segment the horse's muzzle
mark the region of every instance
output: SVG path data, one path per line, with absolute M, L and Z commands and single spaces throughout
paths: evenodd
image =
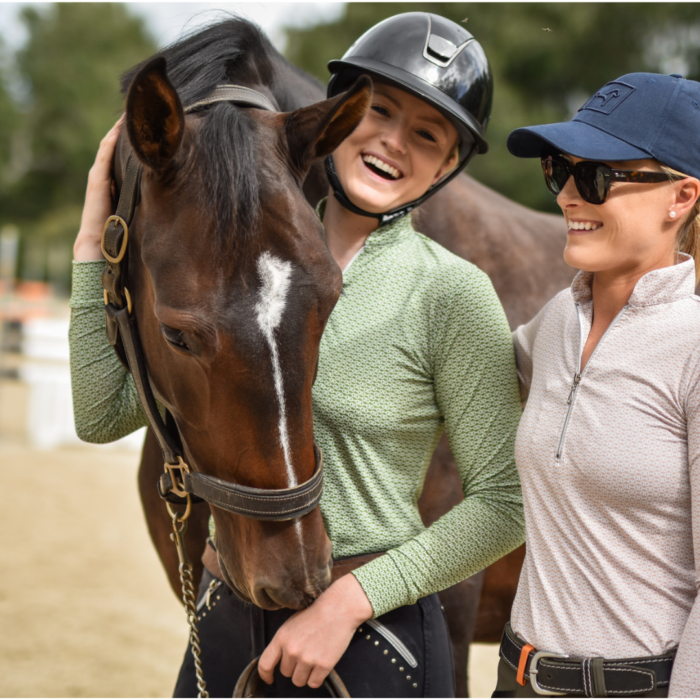
M 217 554 L 221 578 L 229 587 L 239 599 L 248 604 L 252 604 L 267 610 L 276 610 L 282 608 L 297 610 L 305 609 L 324 591 L 328 588 L 331 582 L 331 574 L 332 560 L 313 578 L 307 578 L 302 584 L 281 586 L 273 584 L 272 582 L 256 581 L 252 594 L 245 593 L 233 583 L 222 558 Z

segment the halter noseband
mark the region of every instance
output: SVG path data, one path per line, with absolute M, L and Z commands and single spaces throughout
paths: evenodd
M 320 448 L 314 443 L 316 466 L 311 479 L 297 486 L 284 489 L 260 489 L 236 484 L 203 474 L 194 473 L 183 459 L 183 452 L 179 435 L 173 421 L 164 421 L 159 412 L 151 386 L 133 312 L 132 298 L 124 283 L 127 274 L 129 226 L 132 222 L 140 192 L 141 165 L 132 153 L 128 158 L 116 213 L 107 219 L 103 232 L 101 248 L 107 262 L 101 278 L 104 289 L 107 336 L 121 362 L 132 375 L 143 408 L 163 454 L 165 470 L 158 484 L 159 493 L 168 503 L 187 504 L 181 520 L 188 518 L 192 501 L 204 500 L 217 507 L 250 518 L 269 521 L 291 520 L 305 515 L 318 505 L 323 489 L 323 461 Z M 205 98 L 187 107 L 185 113 L 225 100 L 241 106 L 277 111 L 272 102 L 259 92 L 243 86 L 219 85 Z

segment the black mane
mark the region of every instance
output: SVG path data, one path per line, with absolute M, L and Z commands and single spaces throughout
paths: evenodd
M 222 244 L 228 244 L 230 230 L 235 224 L 236 238 L 252 236 L 255 232 L 260 208 L 258 171 L 252 134 L 255 126 L 245 111 L 223 101 L 203 110 L 203 121 L 195 136 L 195 150 L 204 180 L 209 209 L 215 213 L 217 237 Z M 241 18 L 230 18 L 193 33 L 167 47 L 157 54 L 166 58 L 168 76 L 185 107 L 205 97 L 220 83 L 270 86 L 274 79 L 276 66 L 287 63 L 257 26 Z M 132 81 L 145 62 L 124 73 L 121 82 L 122 92 L 126 93 Z

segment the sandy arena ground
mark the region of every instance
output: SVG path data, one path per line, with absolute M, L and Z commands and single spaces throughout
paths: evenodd
M 171 591 L 149 540 L 137 495 L 136 480 L 138 453 L 89 446 L 42 451 L 29 447 L 25 433 L 27 387 L 18 381 L 1 381 L 0 386 L 0 469 L 3 497 L 0 512 L 0 532 L 3 538 L 0 579 L 0 697 L 170 697 L 188 635 L 184 611 Z M 470 664 L 473 697 L 488 697 L 495 686 L 497 658 L 496 645 L 475 645 Z

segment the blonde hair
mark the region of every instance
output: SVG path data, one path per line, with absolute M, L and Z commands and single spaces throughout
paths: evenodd
M 690 212 L 679 228 L 676 241 L 676 250 L 690 255 L 695 260 L 696 276 L 696 286 L 700 281 L 700 199 L 698 199 Z M 661 170 L 668 175 L 676 179 L 682 179 L 689 176 L 661 164 Z

